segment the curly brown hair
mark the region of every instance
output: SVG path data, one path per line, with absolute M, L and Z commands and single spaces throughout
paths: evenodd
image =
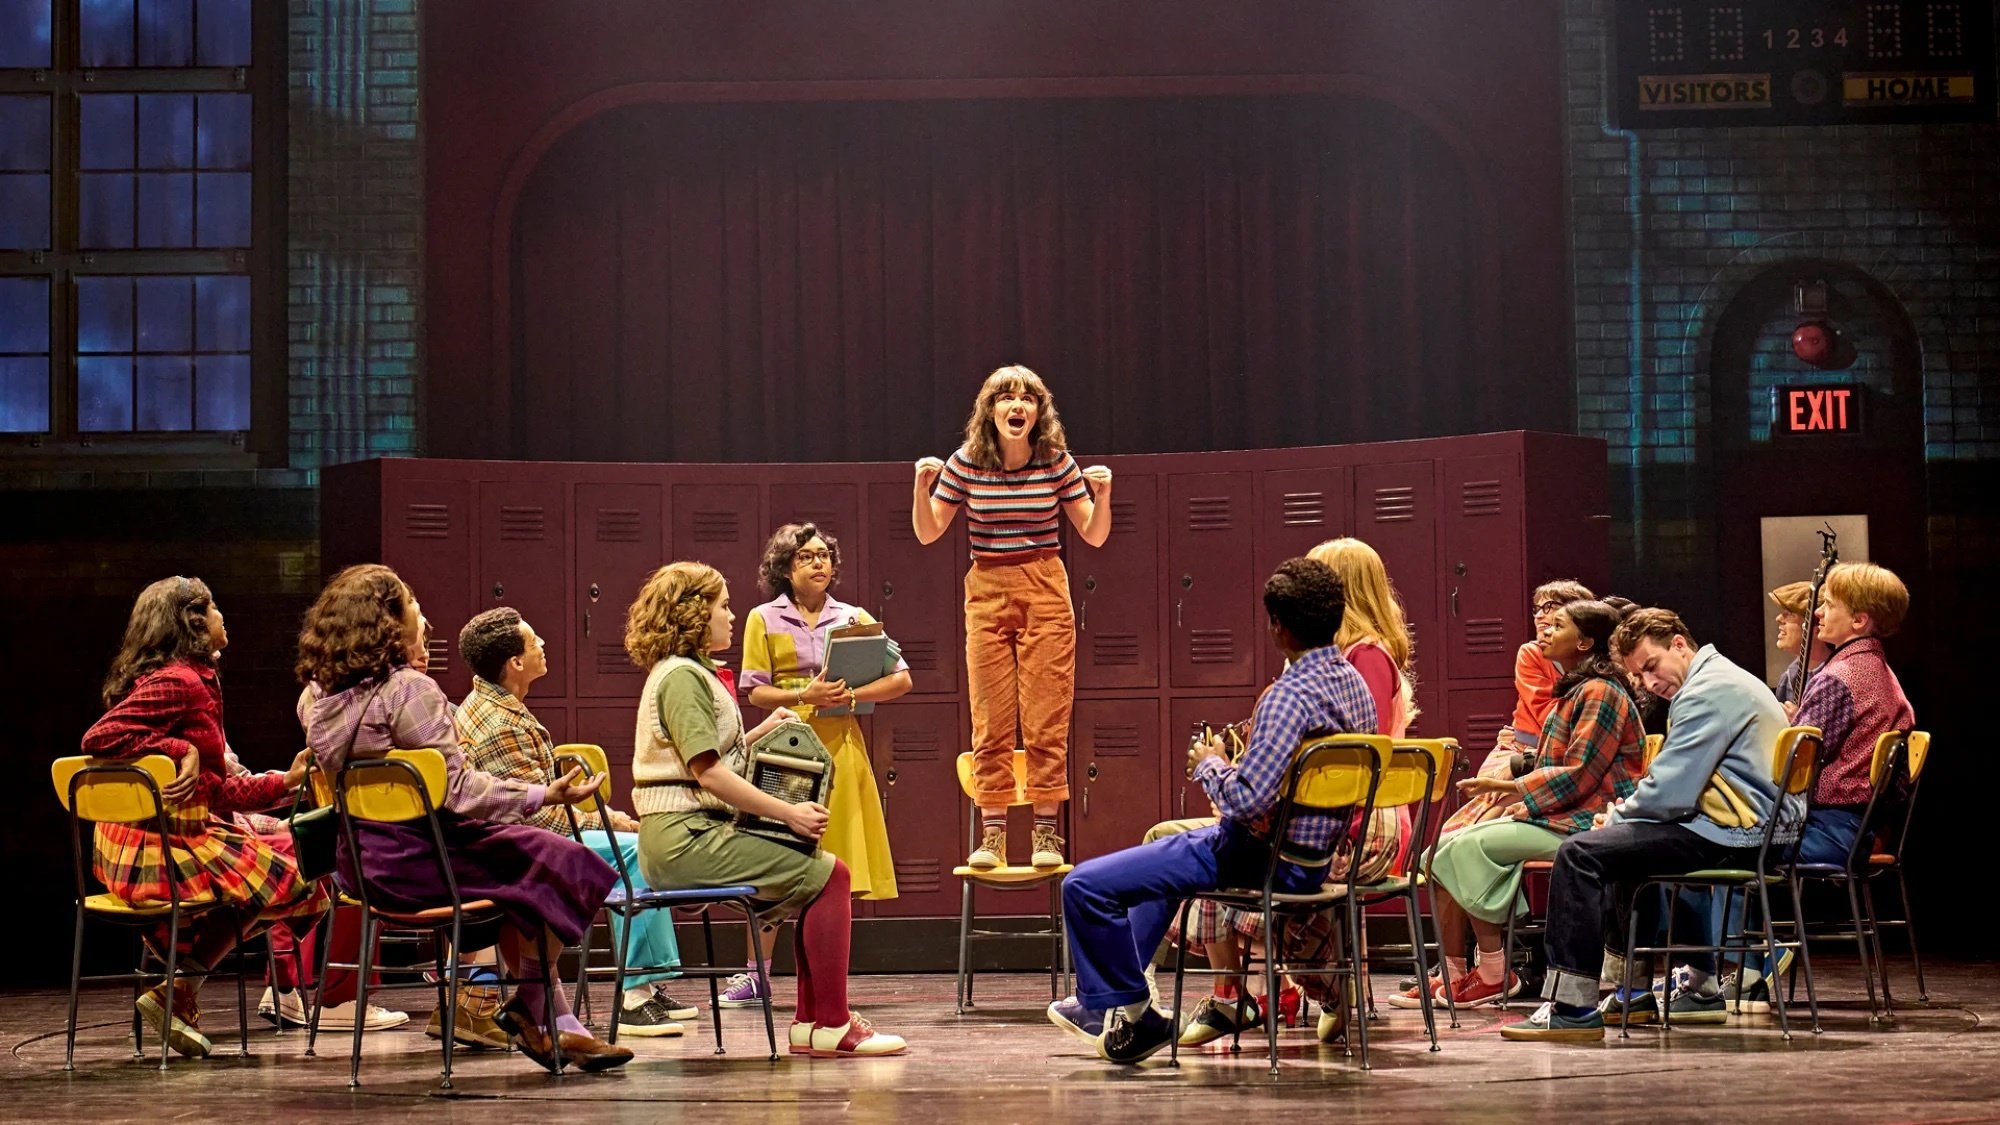
M 823 541 L 829 553 L 830 578 L 828 584 L 829 591 L 838 583 L 841 556 L 837 538 L 820 530 L 813 522 L 783 524 L 772 536 L 765 546 L 759 569 L 759 586 L 767 595 L 793 597 L 790 574 L 797 552 L 816 536 Z
M 963 450 L 966 459 L 979 468 L 997 469 L 1002 467 L 998 432 L 993 420 L 993 407 L 999 395 L 1006 392 L 1024 392 L 1035 396 L 1038 404 L 1036 421 L 1029 437 L 1032 461 L 1049 461 L 1068 449 L 1066 436 L 1053 396 L 1041 378 L 1026 366 L 1010 365 L 995 370 L 984 382 L 965 426 Z
M 341 570 L 328 583 L 304 617 L 295 671 L 300 684 L 317 684 L 328 696 L 384 676 L 409 662 L 403 622 L 413 594 L 394 570 L 382 564 L 361 564 Z
M 211 590 L 198 578 L 175 576 L 153 582 L 140 593 L 132 609 L 121 645 L 102 687 L 102 699 L 108 708 L 126 696 L 139 679 L 171 662 L 182 661 L 198 665 L 212 663 L 216 655 L 208 632 L 207 612 L 213 601 Z
M 727 586 L 720 572 L 707 564 L 693 561 L 679 561 L 660 567 L 649 576 L 629 608 L 624 643 L 629 657 L 639 668 L 648 668 L 671 656 L 694 657 L 707 651 L 710 616 L 715 600 L 723 595 Z

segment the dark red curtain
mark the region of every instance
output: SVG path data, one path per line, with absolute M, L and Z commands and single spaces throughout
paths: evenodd
M 514 450 L 522 458 L 648 460 L 866 460 L 941 454 L 953 445 L 980 380 L 996 366 L 1021 361 L 1045 375 L 1079 452 L 1150 452 L 1376 440 L 1492 429 L 1498 417 L 1474 327 L 1476 225 L 1466 170 L 1441 140 L 1388 105 L 1321 96 L 1152 100 L 1035 100 L 640 106 L 604 114 L 567 135 L 540 164 L 521 201 L 514 237 Z

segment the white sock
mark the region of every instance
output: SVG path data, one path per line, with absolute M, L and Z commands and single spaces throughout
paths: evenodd
M 1125 1013 L 1127 1019 L 1134 1022 L 1138 1021 L 1143 1014 L 1150 1009 L 1150 1001 L 1144 1000 L 1130 1004 L 1123 1005 L 1121 1010 Z
M 1684 991 L 1691 995 L 1704 996 L 1713 996 L 1716 991 L 1711 974 L 1705 971 L 1683 966 L 1680 971 L 1685 974 Z
M 650 984 L 625 989 L 623 993 L 623 1006 L 628 1009 L 637 1008 L 641 1006 L 654 995 L 654 989 Z
M 1465 975 L 1468 967 L 1468 962 L 1466 958 L 1448 956 L 1442 959 L 1449 972 L 1451 978 L 1455 980 L 1460 979 Z
M 1505 956 L 1502 950 L 1496 949 L 1489 951 L 1481 948 L 1478 955 L 1478 975 L 1483 982 L 1490 985 L 1499 984 L 1504 980 L 1507 969 Z

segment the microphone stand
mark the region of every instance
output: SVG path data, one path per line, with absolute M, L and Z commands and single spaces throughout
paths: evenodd
M 1802 643 L 1800 659 L 1801 671 L 1798 698 L 1803 698 L 1806 686 L 1815 670 L 1810 659 L 1817 634 L 1817 612 L 1823 586 L 1830 569 L 1838 563 L 1837 533 L 1829 524 L 1815 533 L 1822 539 L 1822 556 L 1818 567 L 1814 573 L 1802 633 Z

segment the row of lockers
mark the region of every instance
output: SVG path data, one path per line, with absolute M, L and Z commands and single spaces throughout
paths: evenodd
M 1239 718 L 1282 663 L 1268 641 L 1258 597 L 1275 563 L 1336 535 L 1358 535 L 1382 552 L 1418 641 L 1419 733 L 1455 734 L 1469 744 L 1488 742 L 1511 708 L 1511 654 L 1530 633 L 1528 591 L 1536 581 L 1567 574 L 1600 581 L 1605 567 L 1604 446 L 1596 440 L 1516 433 L 1310 449 L 1101 457 L 1114 470 L 1113 533 L 1104 548 L 1066 545 L 1079 637 L 1070 830 L 1079 857 L 1124 847 L 1157 818 L 1182 814 L 1181 764 L 1188 721 Z M 941 876 L 965 851 L 962 803 L 934 799 L 955 789 L 951 761 L 966 742 L 960 580 L 967 562 L 962 519 L 944 543 L 918 545 L 911 530 L 909 464 L 657 465 L 387 460 L 329 469 L 323 481 L 323 553 L 329 567 L 379 558 L 409 579 L 434 626 L 432 671 L 455 697 L 470 686 L 454 651 L 457 628 L 477 610 L 504 603 L 519 608 L 546 640 L 551 670 L 529 701 L 557 737 L 603 743 L 615 762 L 629 760 L 640 671 L 624 657 L 623 612 L 646 572 L 670 558 L 700 558 L 724 571 L 739 616 L 764 599 L 754 581 L 763 542 L 778 524 L 811 519 L 842 542 L 840 597 L 882 617 L 912 666 L 915 690 L 871 718 L 871 752 L 887 806 L 906 895 L 883 912 L 913 915 L 952 914 L 955 891 Z

